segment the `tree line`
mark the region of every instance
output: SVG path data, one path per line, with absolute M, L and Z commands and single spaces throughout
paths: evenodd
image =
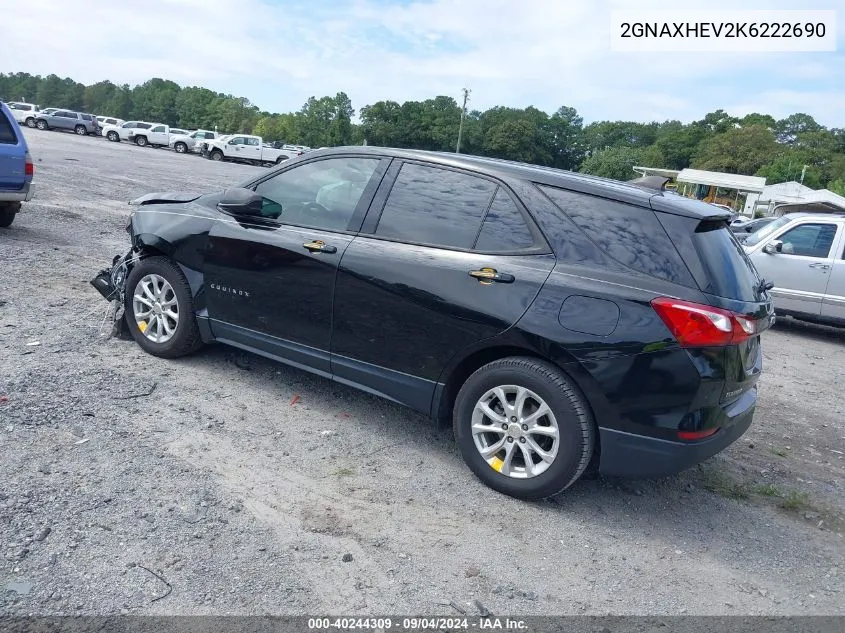
M 738 119 L 720 109 L 690 123 L 672 122 L 599 121 L 584 125 L 581 115 L 573 108 L 564 105 L 551 114 L 533 107 L 513 108 L 498 106 L 484 111 L 474 110 L 466 113 L 461 145 L 461 152 L 538 164 L 624 180 L 634 178 L 633 165 L 681 169 L 688 167 L 766 177 L 769 184 L 804 178 L 804 184 L 813 188 L 828 188 L 845 196 L 845 128 L 826 128 L 807 114 L 797 113 L 778 120 L 767 114 L 753 113 Z M 361 107 L 357 123 L 350 98 L 342 91 L 333 96 L 310 97 L 296 113 L 273 113 L 262 110 L 247 99 L 194 86 L 186 87 L 158 77 L 132 87 L 105 81 L 87 85 L 52 74 L 44 77 L 25 73 L 0 74 L 0 100 L 20 100 L 103 115 L 162 122 L 175 127 L 214 129 L 231 133 L 254 133 L 268 140 L 280 140 L 314 147 L 363 144 L 455 152 L 462 107 L 450 96 L 439 96 L 423 101 L 381 101 Z

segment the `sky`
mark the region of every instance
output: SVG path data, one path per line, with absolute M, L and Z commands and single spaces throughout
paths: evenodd
M 48 0 L 26 0 L 26 10 L 4 13 L 0 72 L 53 73 L 89 84 L 105 79 L 134 85 L 156 76 L 247 98 L 264 110 L 282 112 L 297 111 L 307 99 L 346 91 L 356 109 L 379 100 L 419 100 L 448 94 L 460 102 L 464 86 L 471 90 L 469 108 L 481 110 L 498 105 L 521 108 L 531 105 L 551 113 L 563 105 L 575 107 L 587 123 L 598 120 L 695 120 L 720 107 L 736 117 L 755 111 L 781 118 L 802 111 L 828 127 L 845 127 L 845 0 L 813 0 L 811 9 L 838 9 L 837 51 L 808 53 L 618 53 L 610 50 L 610 12 L 614 9 L 660 9 L 678 5 L 677 1 L 625 0 L 124 0 L 120 9 L 110 0 L 75 0 L 66 4 Z M 707 9 L 716 19 L 720 9 L 803 9 L 804 2 L 775 0 L 684 0 L 683 9 Z

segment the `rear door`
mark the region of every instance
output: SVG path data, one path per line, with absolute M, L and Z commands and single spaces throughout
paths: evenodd
M 503 332 L 524 314 L 553 268 L 554 256 L 513 195 L 502 183 L 468 172 L 415 162 L 394 160 L 361 230 L 342 258 L 335 289 L 332 347 L 332 373 L 338 381 L 356 384 L 428 414 L 435 386 L 449 360 L 460 351 Z
M 834 246 L 830 275 L 822 304 L 821 315 L 825 317 L 845 321 L 845 229 L 841 228 L 838 246 Z M 845 223 L 841 223 L 839 227 L 843 227 Z
M 766 279 L 774 283 L 773 294 L 776 308 L 789 312 L 797 312 L 813 316 L 821 315 L 822 301 L 830 279 L 833 260 L 833 245 L 838 242 L 838 236 L 841 232 L 840 224 L 833 219 L 825 220 L 806 218 L 776 231 L 766 239 L 765 244 L 776 240 L 782 243 L 781 252 L 765 253 L 762 243 L 752 254 L 751 258 L 757 268 Z
M 23 187 L 25 180 L 25 159 L 26 149 L 22 141 L 22 135 L 13 118 L 7 114 L 7 110 L 0 108 L 0 190 L 18 190 Z

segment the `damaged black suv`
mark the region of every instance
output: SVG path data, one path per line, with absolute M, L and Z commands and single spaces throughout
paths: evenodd
M 624 183 L 492 159 L 417 151 L 356 147 L 314 151 L 239 187 L 204 195 L 152 194 L 135 200 L 130 222 L 131 250 L 91 281 L 107 299 L 118 301 L 126 329 L 147 352 L 167 359 L 187 354 L 210 342 L 223 343 L 266 356 L 393 400 L 443 423 L 451 422 L 462 454 L 470 469 L 490 487 L 526 500 L 550 496 L 572 485 L 592 462 L 603 474 L 651 476 L 675 472 L 715 454 L 740 437 L 751 424 L 761 366 L 760 335 L 774 319 L 768 289 L 729 230 L 723 210 L 661 190 L 663 182 Z

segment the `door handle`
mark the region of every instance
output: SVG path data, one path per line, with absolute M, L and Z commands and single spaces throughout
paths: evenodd
M 325 244 L 322 240 L 317 240 L 303 244 L 303 247 L 311 252 L 336 253 L 337 251 L 336 247 L 329 245 Z
M 830 266 L 828 265 L 830 264 L 820 263 L 812 263 L 808 265 L 811 268 L 817 268 L 823 270 L 828 270 Z
M 495 282 L 504 283 L 512 283 L 515 279 L 513 275 L 506 273 L 500 273 L 492 268 L 486 267 L 479 270 L 475 270 L 469 271 L 469 275 L 478 279 L 481 283 L 488 284 Z

